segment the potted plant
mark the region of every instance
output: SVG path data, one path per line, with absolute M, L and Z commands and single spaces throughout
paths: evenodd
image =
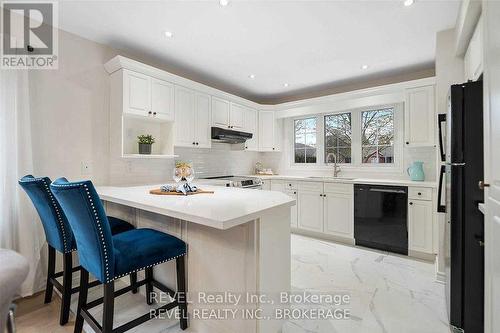
M 138 138 L 139 150 L 139 154 L 151 154 L 152 146 L 153 143 L 155 143 L 155 139 L 152 135 L 148 134 L 144 135 L 139 135 Z

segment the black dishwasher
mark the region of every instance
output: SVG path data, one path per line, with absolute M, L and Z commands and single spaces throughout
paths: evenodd
M 363 184 L 354 184 L 354 236 L 356 245 L 358 245 L 408 255 L 407 207 L 407 187 L 397 186 L 371 185 Z

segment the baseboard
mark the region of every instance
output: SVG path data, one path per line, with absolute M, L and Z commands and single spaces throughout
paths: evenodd
M 336 236 L 323 233 L 315 232 L 302 229 L 300 229 L 292 227 L 291 229 L 292 233 L 296 234 L 324 240 L 332 241 L 348 245 L 355 245 L 355 242 L 353 238 L 349 238 Z

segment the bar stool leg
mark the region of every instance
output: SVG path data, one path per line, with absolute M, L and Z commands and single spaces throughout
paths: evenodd
M 135 286 L 137 282 L 137 272 L 134 272 L 130 274 L 130 282 L 132 286 Z M 136 286 L 133 290 L 132 288 L 132 293 L 135 294 L 138 292 L 138 288 Z
M 81 311 L 82 307 L 85 307 L 87 302 L 89 274 L 82 266 L 80 274 L 80 287 L 78 303 L 75 324 L 74 333 L 81 333 L 82 331 L 84 320 L 82 314 L 81 316 Z
M 153 278 L 153 267 L 150 267 L 145 269 L 146 281 L 146 301 L 148 305 L 152 305 L 153 303 L 153 299 L 152 295 L 153 291 L 153 282 L 152 284 Z
M 180 315 L 181 316 L 180 321 L 180 328 L 183 330 L 187 329 L 188 325 L 187 318 L 187 310 L 186 291 L 186 287 L 185 264 L 185 256 L 181 256 L 176 259 L 177 283 L 178 288 L 177 293 L 177 300 L 179 305 Z
M 103 311 L 102 329 L 102 333 L 112 333 L 113 327 L 113 323 L 114 301 L 114 280 L 104 285 Z
M 63 259 L 63 284 L 62 299 L 60 319 L 60 325 L 64 325 L 68 322 L 70 309 L 71 298 L 72 280 L 72 253 L 65 253 Z
M 44 303 L 46 304 L 51 302 L 52 298 L 53 289 L 53 285 L 51 281 L 51 278 L 53 278 L 55 274 L 55 250 L 52 246 L 48 245 L 48 259 L 47 278 Z

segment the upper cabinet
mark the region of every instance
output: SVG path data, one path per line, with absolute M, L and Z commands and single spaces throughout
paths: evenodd
M 229 122 L 230 114 L 230 102 L 221 99 L 216 97 L 212 97 L 212 122 L 213 126 L 221 127 L 225 128 L 229 128 L 230 124 Z
M 216 97 L 212 97 L 212 110 L 213 116 L 212 120 L 213 126 L 231 129 L 236 130 L 243 130 L 244 126 L 244 113 L 246 108 L 238 104 L 234 103 Z
M 483 71 L 483 38 L 482 19 L 480 18 L 477 24 L 476 28 L 470 41 L 464 58 L 465 74 L 465 79 L 468 80 L 477 81 L 481 75 Z
M 161 120 L 170 121 L 174 121 L 174 87 L 171 83 L 153 78 L 149 76 L 124 69 L 123 74 L 123 112 L 128 114 L 145 117 L 155 118 Z
M 253 134 L 252 139 L 245 141 L 245 149 L 252 151 L 257 151 L 259 147 L 258 146 L 258 113 L 255 109 L 245 108 L 243 115 L 243 127 L 242 131 L 247 132 Z
M 434 85 L 406 89 L 405 118 L 405 146 L 431 146 L 435 145 L 435 137 L 434 133 L 435 123 L 435 110 L 434 89 Z
M 259 151 L 280 151 L 281 147 L 281 135 L 282 133 L 281 120 L 276 120 L 274 111 L 259 111 Z
M 198 93 L 192 90 L 182 87 L 177 86 L 175 89 L 175 118 L 174 129 L 175 135 L 174 146 L 201 148 L 211 148 L 210 125 L 210 96 L 205 94 Z

